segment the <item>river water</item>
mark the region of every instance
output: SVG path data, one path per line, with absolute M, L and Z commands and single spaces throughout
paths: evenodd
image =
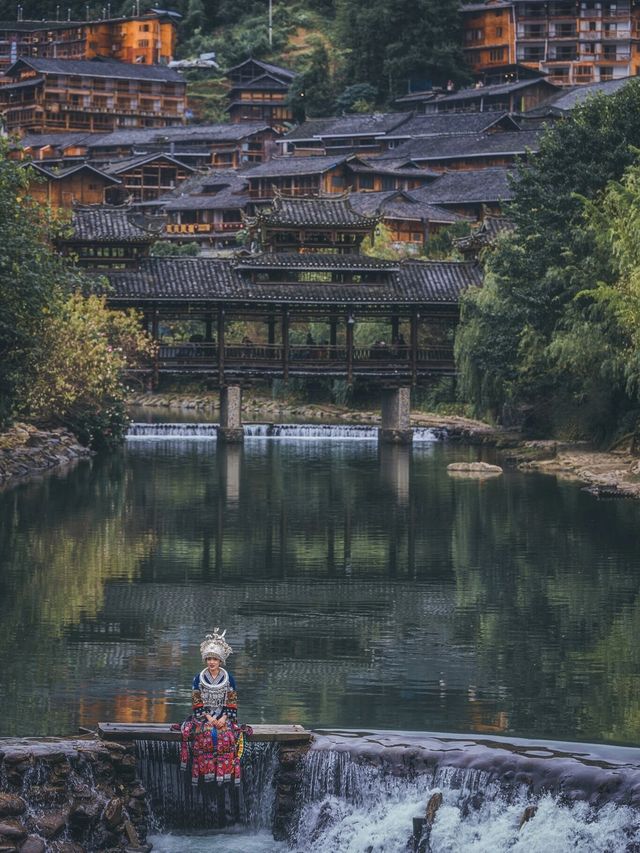
M 478 450 L 447 444 L 424 432 L 412 449 L 379 447 L 365 430 L 268 430 L 252 427 L 243 447 L 220 447 L 205 428 L 169 428 L 137 427 L 123 451 L 0 493 L 0 735 L 67 733 L 103 720 L 162 722 L 181 719 L 188 711 L 191 678 L 199 668 L 198 643 L 207 629 L 222 625 L 235 651 L 228 664 L 239 685 L 240 718 L 249 722 L 301 723 L 309 727 L 458 732 L 634 745 L 640 740 L 640 504 L 629 501 L 597 501 L 571 482 L 508 470 L 502 477 L 483 482 L 452 479 L 445 470 L 448 462 L 478 459 Z

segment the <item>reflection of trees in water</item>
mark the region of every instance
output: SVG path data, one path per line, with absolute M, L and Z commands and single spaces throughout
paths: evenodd
M 597 502 L 574 487 L 549 479 L 510 478 L 481 486 L 469 483 L 459 490 L 453 529 L 452 548 L 459 611 L 456 640 L 476 647 L 488 696 L 506 695 L 512 727 L 520 732 L 546 737 L 575 726 L 575 737 L 636 741 L 640 702 L 640 654 L 632 639 L 638 626 L 640 579 L 637 570 L 637 506 L 630 502 Z
M 0 608 L 0 646 L 4 651 L 0 673 L 0 717 L 5 727 L 10 719 L 21 720 L 23 731 L 29 731 L 28 722 L 32 715 L 40 721 L 32 730 L 62 733 L 68 729 L 69 711 L 56 700 L 56 688 L 66 681 L 87 672 L 82 660 L 77 661 L 71 671 L 62 651 L 66 631 L 81 620 L 94 618 L 102 608 L 106 581 L 115 578 L 134 579 L 139 558 L 150 548 L 149 536 L 137 536 L 127 525 L 127 513 L 123 511 L 126 488 L 121 459 L 116 456 L 107 461 L 81 465 L 67 475 L 46 477 L 0 495 L 0 516 L 5 521 L 0 528 L 0 552 L 2 556 Z M 24 702 L 24 690 L 37 690 L 38 701 L 35 705 Z

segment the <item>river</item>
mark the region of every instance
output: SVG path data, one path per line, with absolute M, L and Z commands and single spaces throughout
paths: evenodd
M 268 431 L 253 428 L 243 447 L 220 447 L 206 430 L 139 427 L 122 451 L 0 493 L 0 735 L 62 734 L 105 720 L 162 722 L 181 719 L 188 711 L 191 677 L 199 669 L 198 644 L 207 629 L 224 626 L 235 652 L 228 662 L 239 686 L 240 717 L 248 722 L 301 723 L 310 728 L 454 732 L 637 745 L 640 714 L 640 522 L 640 505 L 631 501 L 597 501 L 571 482 L 509 470 L 492 481 L 469 481 L 450 478 L 447 463 L 477 458 L 478 451 L 421 436 L 412 449 L 378 447 L 367 432 L 348 429 Z

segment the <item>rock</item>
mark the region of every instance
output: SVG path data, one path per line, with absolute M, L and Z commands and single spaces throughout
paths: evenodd
M 86 829 L 97 821 L 100 815 L 101 807 L 99 802 L 92 801 L 78 803 L 73 806 L 69 816 L 69 824 L 72 828 L 82 830 Z
M 102 815 L 102 819 L 103 821 L 109 829 L 113 829 L 121 822 L 123 814 L 123 802 L 118 798 L 114 796 L 107 804 Z
M 46 845 L 42 838 L 30 834 L 20 848 L 20 853 L 45 853 L 46 849 Z
M 499 476 L 503 473 L 503 469 L 499 466 L 483 462 L 472 462 L 470 463 L 452 463 L 447 466 L 447 471 L 449 475 L 460 478 L 477 479 L 487 478 Z
M 0 792 L 0 817 L 4 817 L 14 815 L 22 815 L 26 810 L 26 803 L 21 797 L 12 794 Z
M 537 806 L 534 805 L 526 807 L 521 817 L 519 825 L 519 830 L 529 821 L 534 818 L 537 812 Z
M 0 836 L 5 839 L 14 840 L 19 840 L 23 839 L 27 836 L 27 832 L 23 825 L 18 821 L 10 818 L 0 821 Z
M 46 838 L 54 838 L 61 833 L 67 824 L 67 816 L 65 812 L 51 812 L 41 815 L 34 820 L 34 825 L 38 832 Z
M 425 813 L 426 823 L 428 826 L 432 826 L 435 820 L 436 815 L 443 802 L 443 794 L 440 792 L 435 792 L 430 798 L 427 804 Z
M 58 841 L 53 844 L 50 849 L 54 853 L 88 853 L 89 848 L 75 842 L 65 841 Z

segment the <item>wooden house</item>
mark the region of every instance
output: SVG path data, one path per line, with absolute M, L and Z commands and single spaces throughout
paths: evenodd
M 366 215 L 379 217 L 387 229 L 393 242 L 400 247 L 411 248 L 417 253 L 425 247 L 431 237 L 443 229 L 458 222 L 471 221 L 468 217 L 427 202 L 413 193 L 405 191 L 391 191 L 389 192 L 374 192 L 352 193 L 350 197 L 353 208 Z
M 227 109 L 231 123 L 260 121 L 281 132 L 286 131 L 294 119 L 292 111 L 287 101 L 290 86 L 295 76 L 295 72 L 285 68 L 250 58 L 227 71 L 225 75 L 229 81 L 228 102 Z
M 194 172 L 194 168 L 167 154 L 144 154 L 139 156 L 121 159 L 103 167 L 106 173 L 117 178 L 119 183 L 107 192 L 106 201 L 112 204 L 120 204 L 129 200 L 137 202 L 152 201 L 172 190 L 184 181 Z
M 298 154 L 310 153 L 339 154 L 353 153 L 370 154 L 382 151 L 385 147 L 384 141 L 390 133 L 394 132 L 412 117 L 407 113 L 375 113 L 373 114 L 355 114 L 338 117 L 309 119 L 283 136 L 279 143 L 283 153 Z
M 27 131 L 44 133 L 50 131 L 108 131 L 121 127 L 162 127 L 185 123 L 186 84 L 178 72 L 161 65 L 129 64 L 107 60 L 19 59 L 6 72 L 8 83 L 0 86 L 0 112 L 9 131 Z
M 71 208 L 75 204 L 104 204 L 106 191 L 120 185 L 120 179 L 86 163 L 82 163 L 63 168 L 48 167 L 40 163 L 25 164 L 33 171 L 35 179 L 29 184 L 29 193 L 40 202 L 48 203 L 53 207 Z
M 99 56 L 104 58 L 139 64 L 167 64 L 172 61 L 175 49 L 177 22 L 180 16 L 172 12 L 155 9 L 137 15 L 81 21 L 54 21 L 40 20 L 0 21 L 0 69 L 6 68 L 21 58 L 71 59 L 75 60 L 90 59 Z
M 640 71 L 640 55 L 636 49 L 640 30 L 640 7 L 635 0 L 587 0 L 577 3 L 572 0 L 509 0 L 486 0 L 462 5 L 464 47 L 468 62 L 475 72 L 482 73 L 509 63 L 520 64 L 546 73 L 551 81 L 560 85 L 571 85 L 597 82 L 637 75 Z
M 288 198 L 278 194 L 269 207 L 258 208 L 254 217 L 246 217 L 250 238 L 265 252 L 327 252 L 335 254 L 349 254 L 358 252 L 365 237 L 372 237 L 380 218 L 377 214 L 364 214 L 352 208 L 349 192 L 321 196 Z
M 477 170 L 457 170 L 443 173 L 438 179 L 422 189 L 414 191 L 412 195 L 423 201 L 469 217 L 476 221 L 481 221 L 488 215 L 502 216 L 504 205 L 512 199 L 514 194 L 513 182 L 517 177 L 507 168 L 488 168 Z
M 114 207 L 99 205 L 83 206 L 78 205 L 73 207 L 70 229 L 71 233 L 58 241 L 58 247 L 61 253 L 74 259 L 80 267 L 95 269 L 124 269 L 137 268 L 141 258 L 148 256 L 151 244 L 156 240 L 163 223 L 156 221 L 148 222 L 139 214 L 135 214 L 129 206 Z
M 161 200 L 163 212 L 167 215 L 164 236 L 174 240 L 194 240 L 220 248 L 225 248 L 236 245 L 236 234 L 245 228 L 243 215 L 250 205 L 247 181 L 242 175 L 232 171 L 211 170 L 205 174 L 195 174 L 182 185 L 177 191 Z

